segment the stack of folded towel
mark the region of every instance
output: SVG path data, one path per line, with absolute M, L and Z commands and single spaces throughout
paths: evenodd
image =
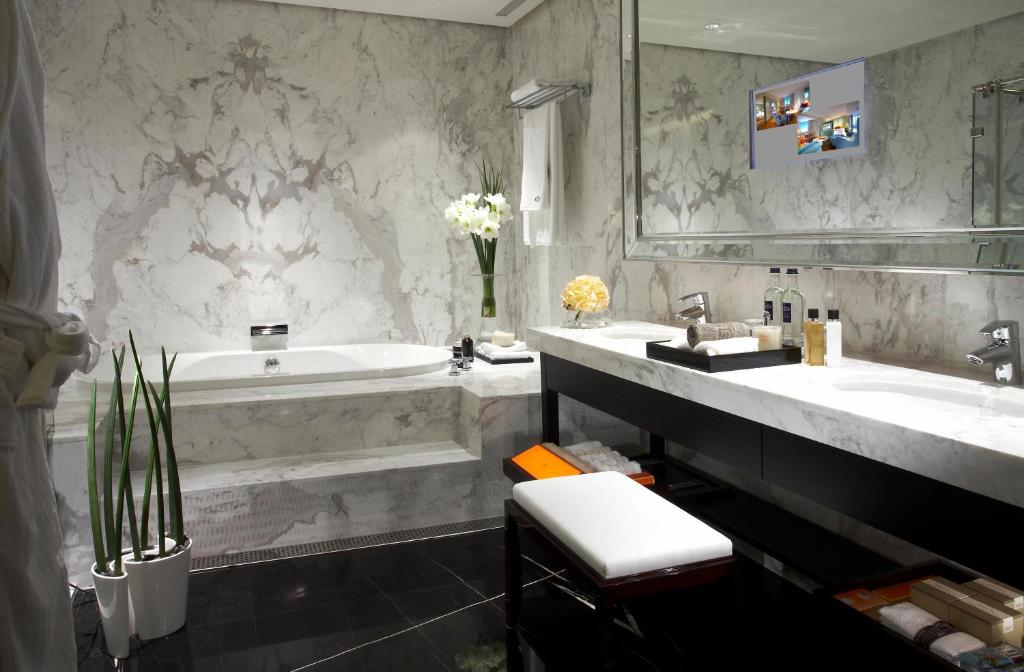
M 883 623 L 912 640 L 916 644 L 952 661 L 962 654 L 983 648 L 985 644 L 980 640 L 970 635 L 958 631 L 951 625 L 910 602 L 904 602 L 880 608 L 879 614 Z
M 604 445 L 599 441 L 586 441 L 561 448 L 555 453 L 564 453 L 564 459 L 586 472 L 601 471 L 615 471 L 626 475 L 639 474 L 642 470 L 638 462 L 631 461 L 616 451 Z
M 481 343 L 476 346 L 476 351 L 489 359 L 494 360 L 522 359 L 527 349 L 525 342 L 516 340 L 512 345 L 506 346 L 499 346 L 486 342 Z

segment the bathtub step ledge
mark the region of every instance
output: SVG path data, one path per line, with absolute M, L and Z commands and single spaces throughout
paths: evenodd
M 242 486 L 356 475 L 366 473 L 479 461 L 479 457 L 470 453 L 455 441 L 433 442 L 330 453 L 322 453 L 246 460 L 231 462 L 182 466 L 180 472 L 183 493 Z

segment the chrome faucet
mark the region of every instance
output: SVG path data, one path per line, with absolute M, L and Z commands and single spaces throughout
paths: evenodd
M 1021 354 L 1019 325 L 1017 321 L 997 321 L 987 324 L 979 333 L 992 338 L 992 342 L 985 346 L 968 354 L 967 359 L 971 364 L 978 365 L 990 364 L 994 365 L 994 379 L 997 384 L 1010 385 L 1024 385 L 1021 366 L 1022 362 Z
M 272 325 L 254 325 L 250 327 L 251 347 L 254 352 L 263 351 L 286 350 L 289 330 L 287 324 L 274 324 Z
M 702 291 L 681 296 L 677 301 L 682 302 L 683 306 L 674 316 L 677 320 L 685 321 L 691 324 L 699 324 L 712 322 L 712 317 L 710 305 L 709 292 Z

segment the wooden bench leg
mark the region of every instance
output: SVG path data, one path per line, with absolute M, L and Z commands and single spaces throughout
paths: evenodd
M 601 662 L 601 670 L 617 670 L 614 621 L 615 607 L 615 601 L 605 593 L 599 592 L 595 601 L 596 613 L 600 640 Z
M 519 524 L 514 516 L 506 514 L 505 523 L 505 614 L 506 628 L 513 629 L 518 625 L 522 598 L 522 570 L 519 533 Z

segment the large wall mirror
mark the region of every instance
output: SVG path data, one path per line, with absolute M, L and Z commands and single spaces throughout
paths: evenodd
M 627 258 L 754 264 L 782 263 L 808 266 L 1024 274 L 1024 7 L 1019 0 L 912 0 L 900 1 L 778 0 L 764 4 L 741 0 L 622 0 L 624 231 Z

